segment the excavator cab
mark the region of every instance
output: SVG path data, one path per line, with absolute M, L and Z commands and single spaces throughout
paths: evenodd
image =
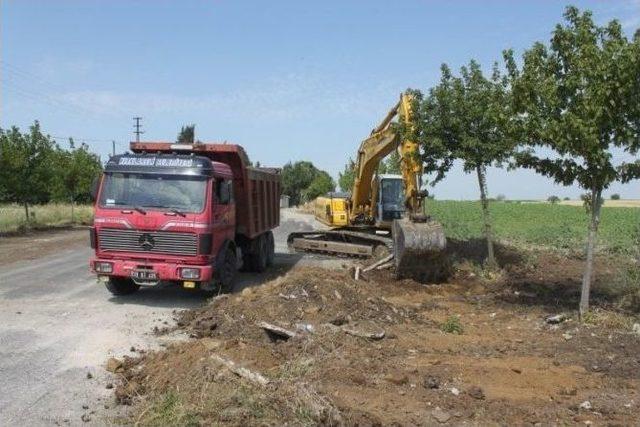
M 376 206 L 376 223 L 378 227 L 386 229 L 391 229 L 391 225 L 394 219 L 399 219 L 404 217 L 405 211 L 405 196 L 403 179 L 401 175 L 385 174 L 377 176 L 377 200 L 374 201 Z

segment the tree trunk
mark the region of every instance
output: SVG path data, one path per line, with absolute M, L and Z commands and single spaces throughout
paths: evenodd
M 488 265 L 492 268 L 496 266 L 493 241 L 492 228 L 489 208 L 489 204 L 486 180 L 486 168 L 480 164 L 476 168 L 480 190 L 481 202 L 483 213 L 485 237 L 487 242 L 488 257 L 487 260 Z
M 29 212 L 28 203 L 26 202 L 24 202 L 24 206 L 26 219 L 26 227 L 29 228 L 30 219 L 29 216 Z
M 582 283 L 580 303 L 579 309 L 580 319 L 582 320 L 589 309 L 590 288 L 593 280 L 594 273 L 593 269 L 594 255 L 600 218 L 601 207 L 602 203 L 601 194 L 601 189 L 596 190 L 592 190 L 591 199 L 591 219 L 589 228 L 586 252 L 586 263 Z
M 71 201 L 71 224 L 73 224 L 75 223 L 74 218 L 74 197 L 72 194 Z

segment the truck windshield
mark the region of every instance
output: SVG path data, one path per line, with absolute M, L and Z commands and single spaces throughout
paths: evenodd
M 113 208 L 129 207 L 165 209 L 173 209 L 183 212 L 201 212 L 204 208 L 206 189 L 206 178 L 180 175 L 163 175 L 136 173 L 107 173 L 104 178 L 100 199 L 100 207 Z
M 401 179 L 381 179 L 381 188 L 382 202 L 385 204 L 397 204 L 401 206 L 404 204 L 404 188 L 403 183 Z

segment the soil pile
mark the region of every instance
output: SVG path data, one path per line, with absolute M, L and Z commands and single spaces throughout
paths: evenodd
M 548 306 L 504 298 L 509 293 L 520 297 L 524 291 L 494 283 L 486 285 L 473 274 L 444 285 L 423 285 L 409 281 L 396 282 L 386 272 L 371 274 L 366 281 L 354 281 L 348 273 L 314 268 L 296 268 L 286 275 L 240 293 L 218 297 L 204 308 L 181 313 L 177 325 L 193 337 L 187 342 L 175 344 L 164 351 L 126 360 L 116 395 L 121 403 L 134 404 L 134 420 L 146 424 L 310 425 L 318 424 L 351 425 L 517 424 L 560 423 L 632 424 L 637 420 L 640 378 L 640 339 L 628 330 L 596 325 L 580 326 L 569 316 L 561 316 L 557 323 L 544 320 L 553 313 Z

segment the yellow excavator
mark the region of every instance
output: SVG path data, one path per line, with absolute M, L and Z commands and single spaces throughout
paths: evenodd
M 442 225 L 425 215 L 423 204 L 427 194 L 421 190 L 422 164 L 419 157 L 418 144 L 403 137 L 393 122 L 396 117 L 410 126 L 412 122 L 412 95 L 408 92 L 401 94 L 399 101 L 389 112 L 383 120 L 360 145 L 355 164 L 355 179 L 351 193 L 330 193 L 314 200 L 314 214 L 317 220 L 330 227 L 328 230 L 317 230 L 291 233 L 288 237 L 288 247 L 294 251 L 317 252 L 338 255 L 382 258 L 387 251 L 393 254 L 396 276 L 400 278 L 409 277 L 424 281 L 441 280 L 446 271 L 444 255 L 446 240 Z M 399 150 L 401 175 L 377 175 L 379 163 L 394 150 Z

